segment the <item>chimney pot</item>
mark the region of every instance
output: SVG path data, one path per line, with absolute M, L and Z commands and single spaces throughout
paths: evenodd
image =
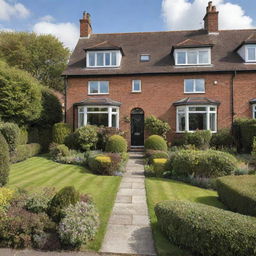
M 84 11 L 83 14 L 82 20 L 81 18 L 80 21 L 80 37 L 89 37 L 92 32 L 91 19 L 91 18 L 90 14 Z

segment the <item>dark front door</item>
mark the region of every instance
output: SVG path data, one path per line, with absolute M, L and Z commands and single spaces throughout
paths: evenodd
M 134 109 L 133 109 L 131 113 L 131 146 L 143 146 L 144 144 L 144 112 L 142 109 L 138 108 Z

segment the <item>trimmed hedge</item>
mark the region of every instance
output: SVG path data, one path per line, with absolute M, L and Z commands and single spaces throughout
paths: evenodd
M 0 168 L 0 186 L 1 186 L 5 185 L 8 181 L 9 172 L 10 168 L 9 163 L 9 150 L 8 145 L 4 137 L 0 132 Z
M 150 136 L 146 139 L 144 147 L 145 147 L 145 150 L 154 150 L 167 151 L 167 143 L 164 139 L 164 138 L 158 135 L 152 135 Z
M 234 139 L 229 129 L 222 129 L 217 132 L 218 133 L 213 134 L 210 142 L 210 146 L 215 148 L 217 149 L 226 148 L 230 148 L 234 146 Z
M 162 177 L 164 172 L 166 171 L 166 168 L 168 160 L 165 158 L 156 158 L 158 159 L 153 159 L 153 170 L 156 177 Z
M 156 150 L 147 150 L 145 154 L 148 159 L 148 163 L 151 164 L 152 164 L 154 159 L 161 158 L 163 158 L 168 159 L 169 157 L 169 156 L 168 152 L 164 151 Z
M 218 177 L 229 175 L 234 172 L 237 168 L 236 163 L 237 162 L 235 157 L 228 153 L 223 152 L 215 150 L 200 151 L 198 150 L 182 150 L 177 152 L 173 155 L 172 164 L 173 171 L 175 176 L 188 176 L 192 175 L 196 177 L 204 177 L 209 178 L 209 177 L 213 178 Z
M 20 129 L 18 139 L 18 145 L 24 145 L 28 143 L 28 132 L 26 128 L 24 127 L 20 127 Z
M 53 127 L 53 142 L 60 144 L 64 144 L 65 139 L 70 133 L 71 135 L 71 128 L 68 124 L 64 123 L 55 123 Z
M 116 153 L 120 153 L 127 152 L 127 142 L 122 136 L 118 135 L 113 135 L 107 140 L 106 147 L 106 152 Z
M 231 210 L 242 214 L 256 216 L 256 175 L 244 175 L 240 176 L 229 176 L 216 179 L 216 184 L 219 197 L 222 202 Z
M 22 145 L 18 145 L 15 151 L 12 155 L 11 158 L 11 162 L 14 163 L 18 162 L 23 161 L 29 158 L 39 154 L 41 150 L 41 145 L 37 143 L 32 143 L 30 144 Z
M 256 256 L 256 222 L 254 218 L 227 211 L 217 208 L 197 203 L 178 201 L 166 201 L 156 204 L 155 211 L 159 225 L 161 229 L 167 236 L 171 242 L 181 247 L 188 248 L 194 252 L 202 255 L 213 256 Z
M 184 134 L 184 140 L 186 144 L 190 145 L 194 145 L 196 148 L 201 149 L 208 149 L 209 147 L 210 142 L 212 135 L 210 131 L 208 130 L 196 130 L 195 132 L 189 133 L 188 132 Z

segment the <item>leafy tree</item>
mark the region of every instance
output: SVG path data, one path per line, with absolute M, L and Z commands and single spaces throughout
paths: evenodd
M 0 58 L 3 58 L 10 66 L 14 66 L 27 71 L 44 85 L 53 89 L 60 91 L 64 91 L 64 84 L 61 75 L 67 63 L 70 53 L 68 49 L 64 47 L 62 43 L 58 39 L 51 35 L 36 35 L 35 33 L 21 32 L 0 32 Z
M 41 110 L 41 89 L 42 87 L 39 82 L 35 79 L 28 73 L 24 71 L 9 66 L 3 62 L 0 62 L 0 116 L 3 121 L 14 122 L 20 125 L 26 124 L 40 117 Z

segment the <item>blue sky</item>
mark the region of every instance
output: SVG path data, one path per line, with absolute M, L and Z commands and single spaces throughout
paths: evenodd
M 2 29 L 31 31 L 54 34 L 68 46 L 72 48 L 71 42 L 68 43 L 64 41 L 69 39 L 66 35 L 61 38 L 61 34 L 72 34 L 73 42 L 77 36 L 79 21 L 84 10 L 89 12 L 92 16 L 93 30 L 96 33 L 123 32 L 144 31 L 152 31 L 186 29 L 193 29 L 202 27 L 202 17 L 205 12 L 205 8 L 207 4 L 208 0 L 71 0 L 0 0 L 0 27 Z M 255 0 L 213 0 L 222 14 L 220 18 L 220 26 L 225 29 L 234 28 L 249 28 L 256 27 L 256 4 Z M 5 11 L 1 6 L 4 6 Z

